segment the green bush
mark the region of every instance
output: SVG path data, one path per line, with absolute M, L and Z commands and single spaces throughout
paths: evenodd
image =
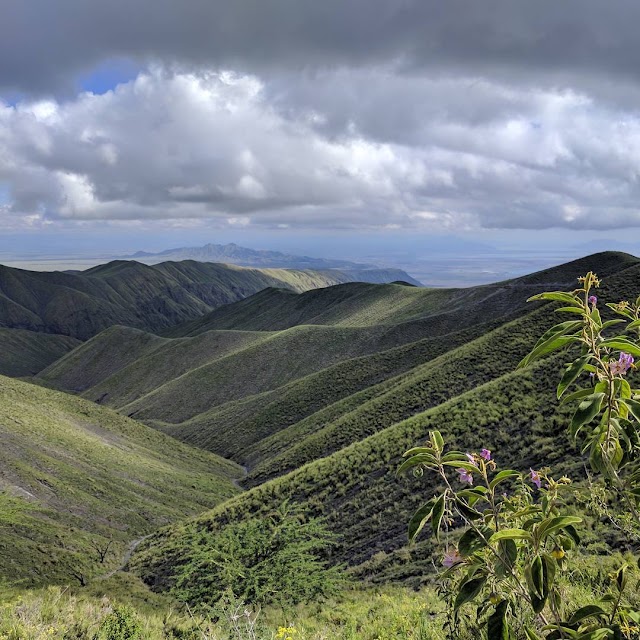
M 105 617 L 101 624 L 98 632 L 96 636 L 96 640 L 142 640 L 142 625 L 140 620 L 133 607 L 126 605 L 116 605 L 110 614 Z
M 306 602 L 335 593 L 344 580 L 340 567 L 328 567 L 325 559 L 333 542 L 332 535 L 320 520 L 306 518 L 299 508 L 293 509 L 286 501 L 281 507 L 266 517 L 247 520 L 230 525 L 219 531 L 199 533 L 198 538 L 189 550 L 189 557 L 178 573 L 174 593 L 181 600 L 191 604 L 214 605 L 226 594 L 253 604 L 275 603 L 283 606 Z

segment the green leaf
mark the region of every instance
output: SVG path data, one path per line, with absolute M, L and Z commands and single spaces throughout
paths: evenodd
M 474 471 L 478 471 L 478 467 L 467 461 L 458 460 L 456 461 L 443 461 L 443 465 L 452 467 L 461 468 L 472 472 Z
M 593 604 L 582 607 L 573 613 L 568 622 L 571 625 L 575 625 L 587 618 L 592 617 L 606 616 L 606 612 L 599 606 Z
M 499 540 L 497 550 L 498 558 L 495 565 L 496 572 L 498 576 L 505 577 L 511 573 L 515 565 L 517 559 L 518 551 L 516 543 L 511 539 L 506 539 L 502 540 Z
M 630 412 L 636 420 L 636 421 L 640 422 L 640 402 L 629 398 L 625 398 L 622 400 L 628 408 Z
M 570 433 L 573 438 L 575 438 L 580 429 L 586 424 L 588 424 L 600 411 L 601 405 L 605 395 L 604 393 L 597 393 L 587 397 L 581 402 L 572 419 L 570 427 Z
M 444 448 L 444 440 L 440 432 L 435 430 L 430 433 L 431 439 L 434 445 L 434 447 L 438 452 L 442 452 Z
M 623 379 L 618 379 L 615 381 L 618 388 L 619 386 L 619 392 L 622 399 L 630 399 L 632 395 L 631 388 L 627 380 Z
M 546 593 L 545 588 L 544 573 L 544 569 L 541 556 L 537 555 L 533 559 L 530 566 L 531 571 L 532 585 L 536 594 L 540 598 L 544 598 Z
M 533 630 L 529 627 L 528 626 L 524 628 L 527 639 L 528 640 L 542 640 L 542 638 Z
M 445 506 L 445 496 L 443 493 L 436 501 L 433 507 L 433 512 L 431 521 L 433 534 L 439 540 L 440 527 L 442 519 L 444 514 Z
M 500 482 L 512 477 L 516 477 L 520 476 L 520 472 L 513 470 L 503 470 L 498 473 L 491 481 L 489 486 L 492 491 Z
M 527 302 L 542 300 L 548 300 L 561 301 L 569 304 L 574 307 L 582 308 L 578 300 L 574 296 L 569 293 L 557 291 L 555 292 L 546 292 L 534 295 L 527 300 Z
M 495 611 L 489 618 L 487 624 L 487 640 L 509 640 L 512 636 L 507 620 L 508 601 L 504 600 L 495 607 Z
M 562 529 L 564 529 L 570 525 L 578 524 L 582 522 L 582 518 L 574 516 L 560 516 L 544 520 L 539 525 L 537 533 L 538 538 L 540 541 Z
M 634 329 L 640 328 L 640 320 L 634 320 L 634 321 L 628 324 L 625 330 L 628 331 Z
M 602 326 L 601 330 L 603 331 L 607 329 L 611 326 L 613 326 L 620 323 L 626 322 L 622 319 L 613 319 L 607 321 L 602 324 Z
M 564 393 L 567 389 L 578 377 L 591 358 L 591 355 L 586 355 L 575 360 L 565 371 L 557 388 L 557 399 L 561 398 Z
M 582 308 L 578 307 L 561 307 L 554 310 L 558 313 L 565 312 L 579 314 L 583 315 L 584 314 L 584 310 Z
M 467 458 L 465 453 L 460 451 L 451 451 L 441 457 L 443 461 L 463 460 L 468 462 L 468 458 Z
M 582 326 L 582 321 L 575 320 L 571 321 L 567 321 L 556 324 L 546 331 L 538 340 L 534 346 L 534 350 L 550 340 L 551 338 L 574 332 Z
M 599 310 L 598 310 L 595 306 L 591 312 L 591 317 L 598 327 L 602 328 L 602 322 Z
M 434 456 L 435 450 L 431 447 L 415 447 L 402 454 L 405 458 L 420 454 L 426 454 Z
M 477 520 L 483 517 L 482 513 L 472 508 L 463 500 L 456 496 L 455 500 L 456 506 L 460 512 L 462 516 L 471 521 Z
M 435 499 L 432 499 L 416 511 L 409 523 L 408 528 L 408 537 L 410 542 L 413 542 L 422 529 L 432 516 Z
M 483 535 L 488 539 L 491 534 L 491 530 L 488 530 L 487 534 L 481 534 L 476 530 L 469 528 L 461 537 L 458 544 L 458 548 L 459 552 L 463 557 L 467 557 L 480 550 L 485 547 L 487 543 L 483 537 Z
M 595 391 L 595 387 L 587 389 L 581 389 L 570 394 L 566 395 L 562 398 L 561 404 L 566 404 L 575 400 L 581 399 L 593 394 Z
M 508 529 L 503 529 L 494 533 L 491 538 L 489 542 L 495 542 L 501 540 L 509 539 L 513 540 L 522 539 L 531 541 L 533 539 L 530 533 L 522 529 L 514 528 Z
M 623 337 L 618 337 L 609 339 L 603 341 L 600 346 L 622 351 L 630 354 L 636 357 L 640 357 L 640 347 L 634 343 Z
M 573 342 L 579 341 L 578 336 L 567 336 L 562 335 L 553 337 L 543 344 L 536 348 L 530 353 L 517 365 L 517 369 L 519 369 L 530 364 L 541 357 L 561 348 Z
M 578 533 L 573 525 L 570 525 L 565 528 L 565 532 L 568 534 L 575 544 L 577 547 L 580 543 L 580 538 Z
M 481 576 L 467 581 L 462 584 L 454 602 L 454 610 L 458 609 L 464 604 L 474 599 L 480 592 L 486 580 L 486 576 Z
M 397 470 L 396 475 L 399 475 L 412 468 L 417 466 L 424 465 L 431 466 L 437 465 L 437 461 L 431 455 L 427 454 L 418 454 L 404 461 Z

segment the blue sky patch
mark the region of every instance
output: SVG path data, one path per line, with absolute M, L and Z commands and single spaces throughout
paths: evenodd
M 128 59 L 111 59 L 102 63 L 94 69 L 91 73 L 81 76 L 79 80 L 79 86 L 81 90 L 91 92 L 95 94 L 103 94 L 115 88 L 117 85 L 129 82 L 137 76 L 141 69 L 139 65 Z

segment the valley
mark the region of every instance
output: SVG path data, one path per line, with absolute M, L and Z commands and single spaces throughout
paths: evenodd
M 463 289 L 430 289 L 401 284 L 341 283 L 308 290 L 306 280 L 278 284 L 252 272 L 243 289 L 236 288 L 245 272 L 229 268 L 232 280 L 220 266 L 179 263 L 151 267 L 121 263 L 91 269 L 84 275 L 56 274 L 54 280 L 4 271 L 2 322 L 17 325 L 2 330 L 5 373 L 14 377 L 0 377 L 1 496 L 0 569 L 10 588 L 72 583 L 91 586 L 93 578 L 142 580 L 133 590 L 151 588 L 161 599 L 173 592 L 203 541 L 230 533 L 291 503 L 325 524 L 333 542 L 323 557 L 330 567 L 344 567 L 355 584 L 428 588 L 432 580 L 431 558 L 440 552 L 428 535 L 410 549 L 406 543 L 406 522 L 439 485 L 395 473 L 405 451 L 421 443 L 437 428 L 457 450 L 489 448 L 500 462 L 520 470 L 551 466 L 555 473 L 581 478 L 583 464 L 566 435 L 568 409 L 551 400 L 564 354 L 549 357 L 518 372 L 516 366 L 555 319 L 551 305 L 526 299 L 545 290 L 572 290 L 580 274 L 592 269 L 604 278 L 600 295 L 612 300 L 632 298 L 640 289 L 640 259 L 608 251 L 513 280 Z M 63 300 L 65 306 L 87 304 L 84 323 L 73 313 L 62 326 L 54 317 Z M 599 541 L 615 548 L 620 542 L 615 532 L 600 533 Z M 153 303 L 169 284 L 174 288 L 165 307 Z M 208 270 L 212 266 L 224 285 L 220 291 Z M 109 546 L 109 555 L 101 560 L 99 550 Z

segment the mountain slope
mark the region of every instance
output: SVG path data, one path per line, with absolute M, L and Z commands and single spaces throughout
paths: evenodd
M 557 473 L 577 473 L 581 464 L 564 434 L 565 425 L 549 391 L 557 376 L 557 363 L 546 362 L 533 369 L 507 375 L 344 448 L 328 457 L 306 464 L 286 475 L 260 485 L 207 513 L 177 527 L 169 527 L 155 534 L 133 557 L 132 566 L 149 584 L 162 589 L 170 585 L 174 566 L 189 553 L 191 541 L 200 529 L 211 529 L 260 513 L 266 513 L 287 498 L 304 503 L 311 514 L 325 517 L 329 526 L 340 537 L 331 561 L 349 563 L 360 575 L 380 578 L 382 574 L 376 563 L 389 564 L 391 559 L 380 554 L 392 555 L 406 546 L 406 527 L 410 515 L 434 490 L 431 478 L 396 477 L 396 471 L 403 452 L 425 440 L 430 429 L 440 429 L 452 448 L 465 450 L 489 447 L 501 464 L 523 469 L 551 465 Z M 431 544 L 410 554 L 404 548 L 403 561 L 393 569 L 396 577 L 406 577 L 425 570 L 412 564 L 430 553 Z
M 324 410 L 325 418 L 306 431 L 289 432 L 287 441 L 279 447 L 286 463 L 265 450 L 265 468 L 257 467 L 248 481 L 261 484 L 214 510 L 178 527 L 169 527 L 152 538 L 133 559 L 133 567 L 149 583 L 162 590 L 171 584 L 173 567 L 189 554 L 190 544 L 200 529 L 212 530 L 259 513 L 266 513 L 286 498 L 304 504 L 310 514 L 323 516 L 340 539 L 331 561 L 348 563 L 359 575 L 376 579 L 424 574 L 424 565 L 433 549 L 429 543 L 420 545 L 411 553 L 405 548 L 407 523 L 412 511 L 434 491 L 431 478 L 395 477 L 402 452 L 424 441 L 430 429 L 440 429 L 452 448 L 467 450 L 488 447 L 501 465 L 524 469 L 551 466 L 556 474 L 581 475 L 582 461 L 566 437 L 567 419 L 573 408 L 558 406 L 554 392 L 563 364 L 572 356 L 562 353 L 523 371 L 511 371 L 556 316 L 551 305 L 530 305 L 532 311 L 423 365 L 337 401 L 348 406 L 341 411 L 329 404 Z M 598 295 L 610 301 L 627 298 L 640 292 L 640 266 L 637 261 L 622 261 L 618 269 L 612 268 Z M 274 437 L 283 437 L 288 428 Z
M 0 327 L 16 328 L 71 336 L 84 340 L 115 324 L 120 324 L 149 331 L 159 331 L 175 324 L 199 317 L 219 306 L 240 300 L 268 287 L 277 287 L 299 291 L 346 282 L 351 278 L 339 273 L 274 269 L 260 270 L 220 264 L 192 262 L 163 263 L 150 267 L 137 262 L 116 261 L 80 272 L 36 272 L 0 266 Z
M 121 358 L 117 335 L 105 332 L 43 372 L 41 378 L 66 390 L 77 390 L 76 381 L 85 381 L 84 397 L 105 403 L 185 441 L 204 447 L 253 468 L 248 481 L 254 483 L 284 472 L 425 409 L 510 370 L 530 345 L 526 336 L 534 335 L 546 321 L 525 298 L 546 288 L 571 287 L 588 262 L 607 274 L 635 267 L 638 259 L 622 254 L 602 254 L 511 281 L 468 289 L 428 290 L 392 285 L 346 284 L 299 294 L 271 288 L 178 328 L 171 334 L 189 334 L 195 337 L 169 340 L 152 353 L 134 357 L 135 348 L 127 348 Z M 219 346 L 232 335 L 238 348 L 229 353 Z M 116 374 L 110 359 L 100 368 L 103 352 L 120 362 Z M 99 376 L 87 375 L 88 363 L 98 363 Z M 310 321 L 326 323 L 309 326 L 297 323 Z M 223 328 L 204 332 L 211 325 Z M 243 334 L 250 343 L 239 343 Z M 505 323 L 521 316 L 512 326 Z
M 6 583 L 37 584 L 66 581 L 104 571 L 117 562 L 127 544 L 161 525 L 213 506 L 237 492 L 230 479 L 242 474 L 239 467 L 214 455 L 185 446 L 144 426 L 85 400 L 0 376 L 0 571 Z M 100 565 L 94 545 L 104 547 L 110 540 L 114 546 L 105 566 Z
M 80 341 L 68 336 L 45 334 L 25 330 L 0 328 L 0 375 L 19 377 L 32 376 L 45 368 L 79 345 Z

